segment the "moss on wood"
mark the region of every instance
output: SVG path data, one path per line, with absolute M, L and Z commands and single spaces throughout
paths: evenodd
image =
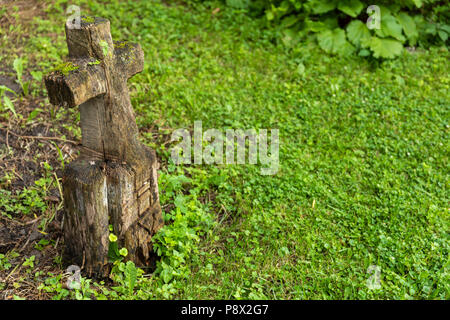
M 74 71 L 79 69 L 79 66 L 76 65 L 71 62 L 65 62 L 57 65 L 53 70 L 61 73 L 66 76 L 70 73 L 68 72 Z

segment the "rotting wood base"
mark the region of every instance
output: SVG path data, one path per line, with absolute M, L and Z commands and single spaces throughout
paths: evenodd
M 64 236 L 66 248 L 64 255 L 65 261 L 82 267 L 87 275 L 103 277 L 107 276 L 110 270 L 108 263 L 109 237 L 109 225 L 113 225 L 113 232 L 118 238 L 118 248 L 125 247 L 129 251 L 126 260 L 131 260 L 138 266 L 147 266 L 151 261 L 152 247 L 151 238 L 163 225 L 158 193 L 156 163 L 155 159 L 149 152 L 149 158 L 141 162 L 154 165 L 145 166 L 121 164 L 109 161 L 85 159 L 81 157 L 67 165 L 63 177 L 63 185 L 65 204 Z

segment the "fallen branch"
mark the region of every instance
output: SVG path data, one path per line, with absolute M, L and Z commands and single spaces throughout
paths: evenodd
M 61 138 L 57 137 L 41 136 L 23 136 L 15 133 L 5 128 L 1 127 L 0 128 L 0 129 L 5 131 L 10 134 L 19 138 L 26 139 L 46 140 L 52 140 L 59 141 L 67 143 L 71 143 L 72 144 L 77 145 L 80 143 L 74 141 Z

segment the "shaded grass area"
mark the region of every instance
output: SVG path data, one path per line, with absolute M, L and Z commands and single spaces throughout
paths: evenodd
M 159 181 L 162 204 L 167 225 L 155 239 L 156 250 L 162 258 L 153 276 L 138 274 L 135 282 L 129 281 L 131 273 L 119 265 L 112 277 L 114 283 L 97 283 L 84 279 L 82 291 L 64 290 L 63 264 L 56 263 L 54 273 L 29 277 L 40 268 L 22 266 L 24 280 L 4 281 L 9 297 L 20 294 L 20 286 L 35 286 L 33 298 L 45 296 L 81 298 L 86 297 L 106 298 L 281 299 L 449 299 L 448 135 L 449 103 L 448 53 L 446 49 L 406 52 L 396 61 L 376 61 L 325 56 L 311 43 L 288 49 L 277 45 L 273 31 L 260 29 L 259 23 L 232 9 L 214 10 L 221 4 L 192 6 L 143 1 L 80 1 L 83 11 L 111 20 L 113 38 L 140 42 L 146 55 L 145 71 L 128 81 L 143 141 L 156 148 L 162 164 Z M 175 166 L 170 159 L 170 133 L 181 126 L 191 129 L 195 120 L 202 120 L 204 129 L 280 129 L 280 169 L 275 176 L 262 176 L 258 165 Z M 66 1 L 47 1 L 42 9 L 43 15 L 31 21 L 31 36 L 15 38 L 4 32 L 9 29 L 2 24 L 2 48 L 21 39 L 19 51 L 0 50 L 1 62 L 11 66 L 16 54 L 27 58 L 29 70 L 45 71 L 67 54 L 63 34 Z M 53 109 L 46 100 L 42 85 L 34 81 L 32 95 L 41 105 L 42 112 L 28 123 L 26 108 L 31 98 L 26 96 L 16 100 L 18 119 L 5 112 L 0 125 L 24 136 L 31 125 L 49 122 L 55 135 L 79 140 L 76 110 Z M 61 217 L 60 199 L 52 206 L 38 183 L 34 189 L 44 204 L 38 209 L 27 210 L 17 206 L 6 213 L 4 203 L 1 211 L 16 221 L 29 221 L 31 216 L 58 222 Z M 57 178 L 51 178 L 73 152 L 70 143 L 51 148 L 54 155 L 51 169 L 42 165 L 34 180 L 49 179 L 45 185 L 57 197 Z M 366 272 L 371 265 L 381 269 L 381 289 L 369 290 L 366 282 L 373 274 Z M 53 250 L 62 250 L 63 244 L 55 245 L 60 235 L 56 231 L 45 236 Z M 11 206 L 5 193 L 12 190 L 16 179 L 10 174 L 12 182 L 2 184 L 2 201 Z M 20 151 L 2 147 L 5 153 L 2 159 L 14 159 Z M 15 258 L 17 265 L 32 254 L 28 251 Z M 12 68 L 4 71 L 4 76 L 15 77 Z M 16 28 L 25 28 L 18 14 Z M 15 268 L 13 263 L 5 272 L 5 277 Z M 43 148 L 50 148 L 50 142 L 41 142 Z M 27 33 L 14 29 L 18 35 Z

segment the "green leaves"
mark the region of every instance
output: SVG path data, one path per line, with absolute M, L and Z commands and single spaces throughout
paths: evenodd
M 3 98 L 3 105 L 5 109 L 11 111 L 13 113 L 14 117 L 17 117 L 17 112 L 16 114 L 15 108 L 12 102 L 9 97 L 5 95 Z
M 19 83 L 20 84 L 24 95 L 27 96 L 28 94 L 28 90 L 30 82 L 29 81 L 25 82 L 22 81 L 23 72 L 23 68 L 24 60 L 21 58 L 16 58 L 13 63 L 13 67 L 16 73 L 17 79 L 17 83 Z
M 13 63 L 13 67 L 15 71 L 17 76 L 19 79 L 22 78 L 23 72 L 23 60 L 20 58 L 16 58 Z
M 375 33 L 379 36 L 382 37 L 386 37 L 391 36 L 396 39 L 402 42 L 406 40 L 402 33 L 402 26 L 393 15 L 385 15 L 381 17 L 381 27 L 380 29 L 376 29 Z
M 354 18 L 358 16 L 364 7 L 363 3 L 358 0 L 349 0 L 347 1 L 339 1 L 338 8 L 341 11 Z
M 423 1 L 421 0 L 411 0 L 415 5 L 418 9 L 419 8 L 423 5 Z
M 248 0 L 226 0 L 226 4 L 231 7 L 238 9 L 243 9 L 248 7 L 250 1 Z
M 17 116 L 17 115 L 13 104 L 11 100 L 5 93 L 5 92 L 9 92 L 15 94 L 16 96 L 16 93 L 14 91 L 7 87 L 3 85 L 0 85 L 0 111 L 7 110 L 11 111 L 16 118 Z M 2 101 L 3 99 L 3 103 Z
M 106 57 L 110 54 L 111 54 L 109 48 L 109 46 L 107 42 L 103 40 L 101 40 L 99 44 L 102 49 L 103 56 Z
M 328 30 L 322 32 L 317 35 L 317 39 L 320 47 L 325 51 L 329 53 L 337 54 L 342 55 L 348 55 L 354 52 L 354 47 L 348 42 L 346 38 L 345 31 L 339 28 L 337 28 L 332 31 Z
M 397 20 L 402 27 L 404 32 L 406 36 L 409 40 L 410 44 L 414 45 L 416 42 L 419 35 L 416 26 L 416 22 L 415 24 L 414 19 L 407 14 L 403 12 L 402 12 L 398 14 L 397 19 Z
M 121 285 L 114 288 L 114 289 L 123 294 L 125 294 L 129 297 L 133 297 L 135 293 L 134 290 L 138 284 L 138 280 L 142 281 L 143 270 L 139 269 L 135 265 L 132 261 L 123 262 L 117 259 L 114 263 L 110 276 L 116 283 Z
M 365 24 L 358 20 L 352 20 L 347 27 L 347 36 L 351 43 L 352 43 L 357 46 L 367 47 L 369 42 L 371 38 L 371 35 L 369 30 Z
M 117 240 L 117 236 L 112 233 L 110 233 L 109 236 L 109 241 L 112 242 L 116 242 Z
M 128 254 L 128 250 L 126 248 L 122 248 L 119 250 L 119 254 L 124 257 L 126 257 Z
M 442 41 L 445 42 L 447 41 L 448 37 L 448 33 L 444 30 L 438 30 L 438 34 Z
M 308 9 L 309 10 L 315 14 L 321 14 L 326 13 L 335 9 L 338 1 L 330 1 L 314 0 L 310 0 L 305 5 Z
M 157 268 L 155 272 L 159 277 L 163 283 L 167 284 L 174 279 L 180 279 L 188 277 L 191 271 L 186 265 L 192 255 L 196 249 L 196 243 L 200 240 L 199 236 L 204 234 L 215 224 L 213 216 L 202 208 L 196 197 L 181 194 L 171 193 L 171 199 L 166 200 L 175 204 L 175 209 L 165 215 L 170 215 L 173 223 L 165 225 L 153 238 L 154 251 L 162 258 L 157 263 Z M 163 190 L 165 189 L 169 190 L 170 184 L 176 190 L 182 187 L 182 183 L 192 181 L 184 176 L 173 176 L 169 177 L 161 175 L 163 178 L 159 182 Z
M 381 23 L 383 32 L 377 32 L 381 37 L 371 36 L 370 31 L 365 24 L 357 20 L 350 22 L 347 28 L 347 35 L 350 41 L 356 46 L 361 48 L 365 48 L 369 47 L 375 58 L 389 58 L 391 59 L 401 54 L 403 46 L 402 41 L 406 40 L 401 33 L 402 27 L 393 16 L 389 15 L 385 17 L 385 21 Z M 408 15 L 402 15 L 402 23 L 404 23 L 411 35 L 414 36 L 415 26 L 414 22 Z M 369 52 L 365 50 L 361 50 L 360 55 L 364 56 L 369 54 Z M 395 36 L 396 40 L 389 38 L 383 38 L 386 36 Z
M 133 292 L 134 288 L 135 287 L 138 274 L 138 270 L 135 265 L 132 261 L 128 261 L 126 264 L 125 269 L 125 283 L 128 288 L 130 296 Z
M 370 48 L 373 52 L 373 56 L 376 58 L 393 58 L 401 54 L 403 47 L 402 43 L 400 41 L 389 39 L 384 39 L 376 37 L 372 37 L 370 43 Z
M 294 47 L 310 34 L 315 33 L 319 45 L 325 52 L 344 56 L 354 53 L 356 48 L 360 56 L 368 56 L 373 55 L 375 48 L 377 57 L 395 57 L 400 54 L 399 43 L 403 46 L 407 43 L 412 46 L 425 43 L 439 43 L 447 41 L 449 33 L 446 29 L 447 25 L 443 23 L 434 23 L 425 18 L 423 9 L 419 12 L 416 8 L 423 8 L 424 1 L 418 0 L 396 1 L 383 5 L 375 4 L 375 7 L 369 7 L 371 3 L 360 0 L 325 1 L 319 0 L 291 0 L 289 1 L 280 1 L 278 6 L 273 4 L 266 11 L 267 19 L 278 25 L 281 30 L 281 40 L 286 46 Z M 368 18 L 366 14 L 373 13 L 372 18 L 381 23 L 374 28 L 370 30 L 366 24 Z M 424 22 L 423 30 L 417 26 L 416 17 L 420 17 Z M 434 14 L 445 11 L 445 6 L 441 5 Z M 435 41 L 419 41 L 419 37 L 424 38 L 433 38 Z M 334 25 L 325 21 L 337 21 Z M 346 35 L 340 30 L 346 30 Z M 371 37 L 377 37 L 373 41 Z M 347 25 L 342 24 L 348 21 Z
M 28 258 L 26 258 L 22 265 L 29 268 L 28 269 L 27 271 L 31 271 L 32 268 L 33 270 L 35 263 L 35 256 L 33 255 Z
M 110 262 L 120 262 L 127 255 L 124 255 L 125 251 L 123 251 L 123 249 L 128 250 L 125 248 L 119 249 L 117 240 L 119 240 L 117 236 L 111 232 L 110 233 L 108 237 L 109 241 L 108 256 Z M 128 251 L 125 252 L 128 253 Z M 111 225 L 110 228 L 112 227 Z

